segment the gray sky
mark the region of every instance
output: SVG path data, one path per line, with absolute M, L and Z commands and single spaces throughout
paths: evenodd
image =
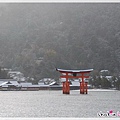
M 111 2 L 109 3 L 114 2 L 120 2 L 120 0 L 0 0 L 0 2 L 73 2 L 71 3 L 76 2 L 84 2 L 82 3 L 87 2 Z

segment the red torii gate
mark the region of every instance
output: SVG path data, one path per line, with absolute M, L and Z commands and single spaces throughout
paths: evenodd
M 93 71 L 93 69 L 81 70 L 72 70 L 58 69 L 59 68 L 55 69 L 61 73 L 63 75 L 59 77 L 62 78 L 66 78 L 66 80 L 67 81 L 63 82 L 63 94 L 70 94 L 70 85 L 69 87 L 70 84 L 68 80 L 70 78 L 78 78 L 76 79 L 81 78 L 82 80 L 80 83 L 80 94 L 85 94 L 86 93 L 87 95 L 87 88 L 88 90 L 87 85 L 88 83 L 84 81 L 84 78 L 89 78 L 89 75 L 85 75 L 88 74 Z

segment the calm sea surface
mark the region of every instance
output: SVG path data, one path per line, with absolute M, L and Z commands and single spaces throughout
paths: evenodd
M 0 91 L 0 117 L 97 117 L 97 113 L 101 111 L 105 113 L 106 112 L 110 110 L 114 110 L 112 111 L 115 112 L 120 111 L 120 91 L 98 91 L 90 90 L 87 95 L 83 95 L 79 94 L 79 91 L 70 91 L 70 95 L 68 95 L 62 94 L 62 91 L 55 91 L 50 90 L 46 91 Z

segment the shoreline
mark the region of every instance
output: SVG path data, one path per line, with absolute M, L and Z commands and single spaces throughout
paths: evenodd
M 0 90 L 1 91 L 62 91 L 62 89 L 44 89 L 34 90 L 36 89 L 28 90 L 30 89 L 26 90 L 28 89 L 24 90 L 16 90 L 12 89 L 14 90 L 10 89 L 12 90 Z M 120 90 L 112 89 L 88 89 L 88 92 L 107 92 L 116 91 L 120 91 Z M 71 89 L 70 91 L 81 91 L 79 89 L 75 90 Z

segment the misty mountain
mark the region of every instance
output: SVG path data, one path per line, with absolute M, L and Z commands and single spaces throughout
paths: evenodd
M 11 68 L 14 70 L 18 70 L 22 72 L 27 76 L 37 78 L 35 79 L 40 79 L 44 77 L 48 77 L 57 78 L 58 74 L 55 69 L 56 67 L 60 68 L 69 69 L 83 69 L 92 68 L 97 71 L 104 69 L 110 70 L 112 74 L 119 74 L 120 70 L 120 11 L 120 3 L 114 4 L 106 3 L 108 4 L 96 3 L 49 3 L 7 3 L 5 4 L 1 3 L 0 6 L 0 66 L 3 67 Z

